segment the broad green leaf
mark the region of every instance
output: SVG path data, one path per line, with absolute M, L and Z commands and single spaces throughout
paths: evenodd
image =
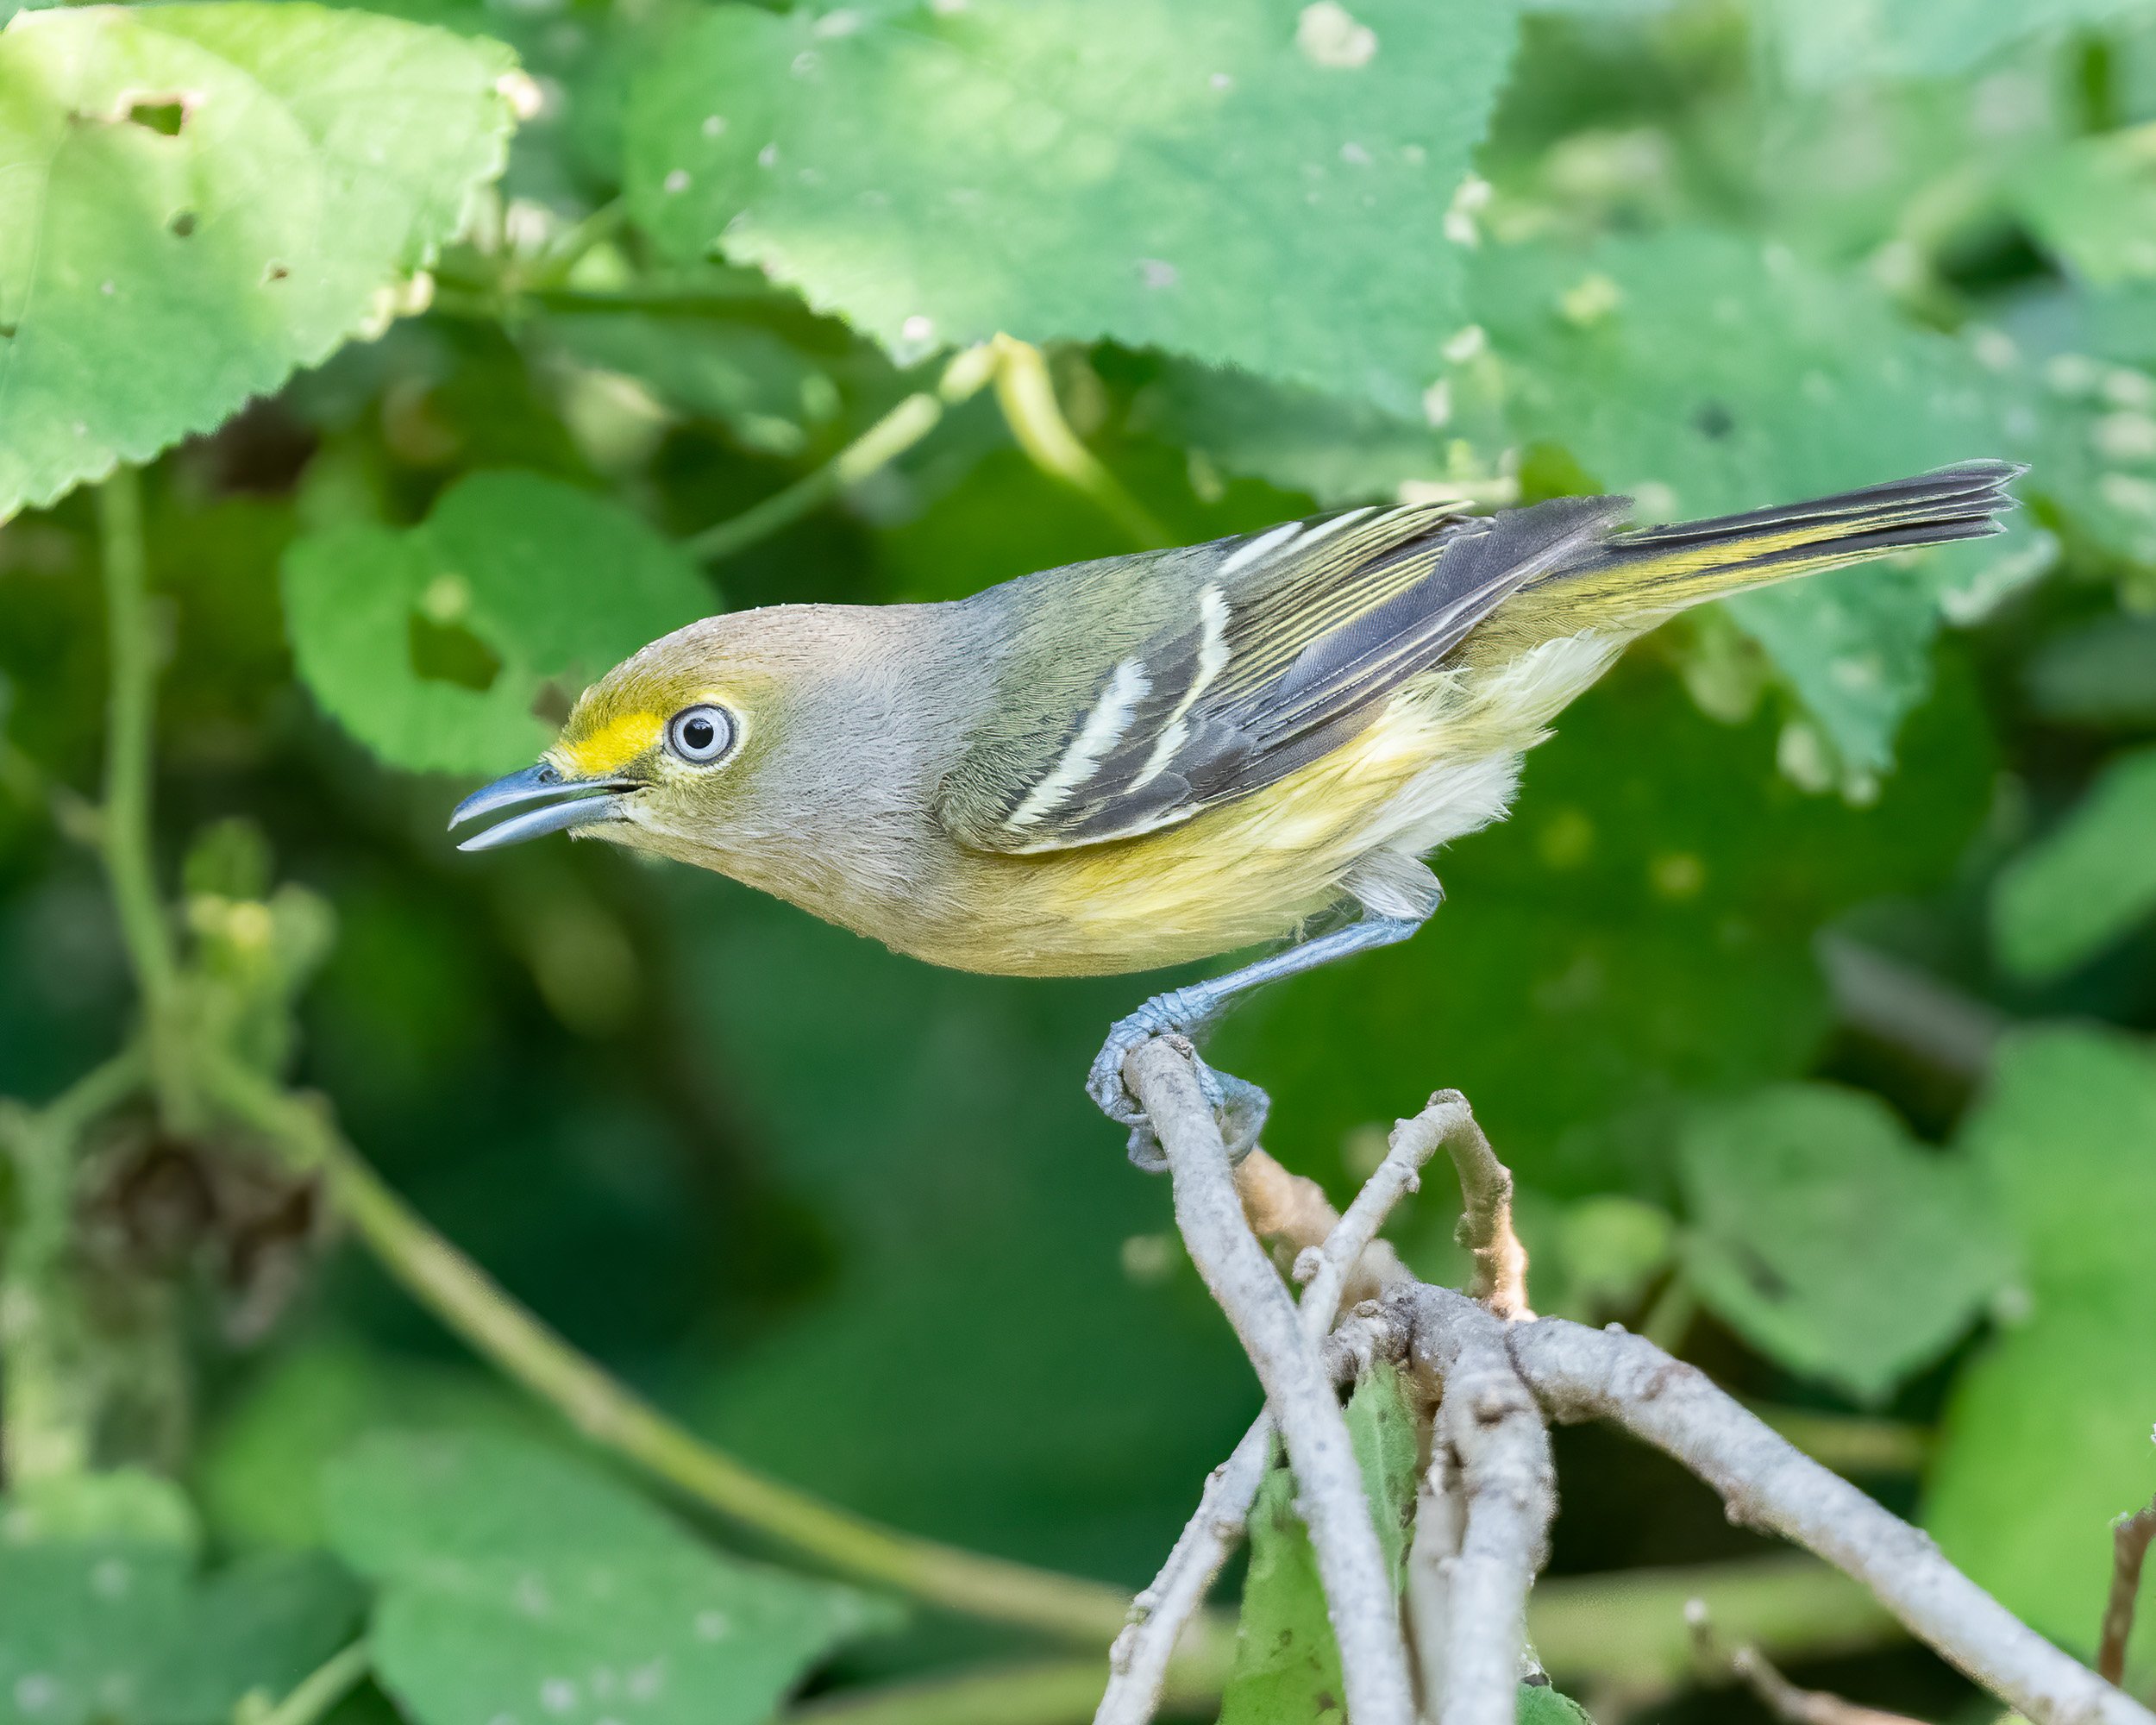
M 1400 1371 L 1381 1361 L 1357 1383 L 1345 1414 L 1351 1440 L 1366 1484 L 1381 1544 L 1392 1570 L 1395 1588 L 1404 1584 L 1404 1568 L 1417 1486 L 1420 1436 Z
M 1406 483 L 1453 478 L 1446 439 L 1426 423 L 1398 417 L 1368 402 L 1270 382 L 1249 372 L 1203 367 L 1181 361 L 1169 362 L 1139 399 L 1140 425 L 1206 457 L 1225 471 L 1255 475 L 1288 490 L 1306 492 L 1329 507 L 1392 496 Z
M 317 1554 L 248 1559 L 203 1583 L 196 1581 L 192 1555 L 179 1545 L 103 1540 L 0 1546 L 0 1725 L 225 1725 L 240 1697 L 254 1690 L 280 1695 L 350 1637 L 360 1602 L 349 1578 Z
M 1169 349 L 1413 411 L 1458 315 L 1463 247 L 1445 219 L 1514 50 L 1517 17 L 1506 0 L 1238 1 L 1199 9 L 1161 0 L 1098 0 L 1086 6 L 976 3 L 777 13 L 727 5 L 685 34 L 633 94 L 629 118 L 629 195 L 638 220 L 674 254 L 753 262 L 906 357 L 1007 331 L 1031 340 L 1109 338 Z
M 1789 75 L 1798 83 L 1823 87 L 1847 79 L 1871 78 L 1943 78 L 1967 72 L 2024 36 L 2053 35 L 2123 19 L 2142 9 L 2147 0 L 1761 0 L 1761 20 Z
M 69 9 L 19 14 L 0 36 L 0 518 L 210 427 L 354 336 L 374 333 L 415 299 L 407 285 L 457 228 L 470 195 L 500 171 L 513 116 L 505 86 L 514 63 L 500 46 L 368 15 L 308 4 L 213 3 Z
M 287 626 L 302 678 L 325 710 L 388 763 L 411 769 L 474 774 L 499 772 L 529 762 L 552 740 L 553 730 L 532 712 L 546 684 L 571 697 L 624 656 L 711 609 L 711 594 L 684 555 L 617 504 L 531 473 L 472 474 L 445 492 L 423 524 L 402 532 L 369 525 L 334 527 L 296 542 L 285 557 L 283 588 Z
M 1516 1725 L 1594 1725 L 1583 1706 L 1546 1683 L 1533 1684 L 1522 1684 L 1518 1694 Z
M 2078 141 L 2041 154 L 2013 175 L 2008 191 L 2015 212 L 2040 242 L 2082 279 L 2100 287 L 2156 278 L 2156 129 L 2140 128 Z
M 1294 1477 L 1283 1465 L 1268 1473 L 1248 1522 L 1250 1556 L 1237 1636 L 1235 1663 L 1223 1692 L 1219 1725 L 1344 1725 L 1346 1720 L 1338 1649 L 1326 1612 L 1325 1597 L 1307 1534 L 1294 1509 Z
M 1283 1460 L 1275 1463 L 1262 1486 L 1250 1521 L 1250 1559 L 1238 1624 L 1235 1665 L 1223 1695 L 1220 1725 L 1324 1725 L 1344 1720 L 1338 1655 L 1309 1537 L 1294 1507 L 1294 1477 Z M 1400 1372 L 1382 1364 L 1357 1382 L 1345 1414 L 1350 1434 L 1396 1590 L 1401 1584 L 1417 1484 L 1418 1433 Z
M 2145 1043 L 2111 1033 L 2054 1028 L 2021 1034 L 2004 1044 L 1990 1093 L 1964 1132 L 1964 1141 L 1996 1185 L 2001 1211 L 2021 1233 L 2033 1310 L 2027 1326 L 2009 1332 L 1958 1377 L 1927 1484 L 1924 1522 L 1953 1559 L 2008 1606 L 2065 1645 L 2085 1651 L 2093 1641 L 2110 1573 L 2109 1520 L 2147 1502 L 2156 1487 L 2156 1455 L 2149 1446 L 2150 1408 L 2156 1405 L 2156 1256 L 2148 1251 L 2147 1218 L 2156 1211 L 2156 1057 Z
M 2096 955 L 2156 912 L 2156 748 L 2122 756 L 2110 762 L 2061 825 L 2011 862 L 1995 883 L 1991 906 L 1992 931 L 2002 963 L 2020 977 L 2039 980 L 2059 975 Z
M 807 1668 L 841 1640 L 894 1625 L 886 1603 L 843 1587 L 736 1560 L 695 1540 L 658 1510 L 597 1470 L 534 1443 L 494 1434 L 382 1435 L 361 1442 L 329 1469 L 325 1488 L 333 1537 L 342 1556 L 383 1586 L 369 1638 L 378 1678 L 422 1725 L 461 1725 L 522 1714 L 586 1725 L 609 1719 L 661 1725 L 760 1725 Z
M 1861 1402 L 1879 1402 L 1910 1371 L 1940 1355 L 1970 1324 L 2012 1270 L 2012 1246 L 1969 1166 L 1920 1149 L 1884 1106 L 1866 1094 L 1817 1085 L 1785 1085 L 1700 1114 L 1686 1128 L 1678 1162 L 1693 1225 L 1684 1245 L 1684 1274 L 1708 1306 L 1764 1352 L 1799 1374 L 1833 1384 Z
M 1495 356 L 1470 357 L 1462 367 L 1463 387 L 1498 388 L 1520 436 L 1562 446 L 1603 488 L 1634 494 L 1646 519 L 1707 516 L 1802 499 L 2005 450 L 2014 399 L 1961 343 L 1909 326 L 1878 292 L 1855 278 L 1828 275 L 1750 241 L 1704 231 L 1679 231 L 1578 251 L 1486 248 L 1478 264 L 1476 303 Z M 1817 574 L 1731 599 L 1730 613 L 1763 646 L 1825 734 L 1848 780 L 1859 786 L 1890 764 L 1895 729 L 1928 682 L 1928 651 L 1943 599 L 1964 611 L 1984 603 L 2001 554 L 1990 544 Z

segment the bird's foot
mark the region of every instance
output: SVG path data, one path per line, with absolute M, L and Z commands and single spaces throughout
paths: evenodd
M 1146 1113 L 1125 1083 L 1122 1064 L 1131 1050 L 1154 1037 L 1165 1034 L 1188 1035 L 1206 1026 L 1217 1008 L 1178 989 L 1154 998 L 1112 1026 L 1088 1073 L 1087 1092 L 1108 1118 L 1130 1128 L 1127 1155 L 1135 1165 L 1148 1171 L 1164 1171 L 1168 1162 Z M 1202 1091 L 1214 1111 L 1231 1162 L 1238 1162 L 1256 1145 L 1270 1104 L 1266 1093 L 1255 1084 L 1212 1068 L 1193 1051 L 1193 1062 Z

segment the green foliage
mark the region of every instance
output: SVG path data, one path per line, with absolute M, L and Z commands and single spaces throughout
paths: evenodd
M 637 647 L 705 614 L 711 598 L 684 556 L 617 504 L 533 473 L 473 474 L 444 493 L 423 524 L 404 531 L 358 524 L 330 528 L 298 541 L 286 555 L 283 594 L 299 672 L 326 711 L 389 762 L 413 769 L 490 775 L 532 760 L 554 734 L 532 710 L 544 685 L 566 698 Z
M 1498 391 L 1516 436 L 1562 445 L 1601 486 L 1639 497 L 1645 518 L 1667 519 L 1736 511 L 1772 497 L 1809 497 L 2003 448 L 2012 398 L 1962 345 L 1911 327 L 1876 289 L 1814 271 L 1793 257 L 1726 235 L 1679 230 L 1644 239 L 1611 241 L 1585 254 L 1550 248 L 1487 250 L 1478 271 L 1476 303 L 1496 354 L 1469 358 L 1454 392 Z M 1730 614 L 1761 644 L 1820 726 L 1846 781 L 1864 786 L 1890 762 L 1896 727 L 1925 691 L 1940 595 L 1983 586 L 1998 551 L 1986 545 L 1927 555 L 1940 568 L 1870 565 L 1762 590 L 1729 601 Z
M 1521 1685 L 1518 1699 L 1517 1725 L 1594 1725 L 1589 1715 L 1578 1703 L 1547 1684 Z
M 2138 0 L 1962 0 L 1948 6 L 1928 0 L 1830 0 L 1830 3 L 1808 3 L 1808 0 L 1770 0 L 1763 9 L 1789 74 L 1797 81 L 1821 86 L 1863 78 L 1939 78 L 1970 72 L 2024 35 L 2039 32 L 2059 35 L 2078 27 L 2099 25 L 2132 14 Z
M 1402 0 L 1303 9 L 1243 0 L 1194 9 L 1159 0 L 1111 0 L 1069 9 L 987 0 L 960 9 L 923 5 L 781 13 L 721 6 L 689 29 L 636 89 L 629 112 L 629 187 L 636 215 L 674 254 L 752 262 L 906 356 L 984 339 L 1001 329 L 1031 340 L 1101 337 L 1166 348 L 1411 411 L 1438 369 L 1438 347 L 1457 319 L 1463 249 L 1440 220 L 1487 122 L 1517 30 L 1511 4 Z
M 1382 1551 L 1392 1571 L 1395 1589 L 1404 1585 L 1405 1564 L 1418 1476 L 1419 1440 L 1416 1421 L 1401 1372 L 1381 1361 L 1357 1382 L 1346 1413 L 1350 1437 L 1367 1487 Z
M 453 233 L 473 192 L 500 171 L 512 115 L 500 84 L 514 63 L 501 47 L 358 12 L 302 4 L 230 3 L 18 14 L 0 44 L 0 518 L 216 423 L 355 336 L 380 330 L 407 296 L 406 282 Z
M 2000 957 L 2012 971 L 2032 979 L 2053 976 L 2093 957 L 2156 910 L 2156 750 L 2144 750 L 2114 760 L 2060 826 L 2021 856 L 1999 876 L 1993 893 L 1992 921 Z
M 1692 1226 L 1684 1244 L 1684 1273 L 1706 1303 L 1764 1353 L 1797 1372 L 1833 1384 L 1860 1402 L 1876 1402 L 1964 1332 L 2014 1267 L 2005 1231 L 1969 1168 L 1922 1151 L 1875 1097 L 1821 1086 L 1782 1086 L 1695 1116 L 1688 1125 L 1678 1157 Z
M 360 1604 L 349 1578 L 316 1554 L 246 1560 L 204 1580 L 195 1577 L 193 1555 L 182 1545 L 106 1540 L 0 1544 L 0 1721 L 8 1725 L 225 1725 L 241 1697 L 258 1690 L 279 1695 L 347 1640 Z
M 2156 1361 L 2147 1344 L 2156 1329 L 2156 1258 L 2148 1251 L 2147 1218 L 2156 1212 L 2156 1166 L 2146 1149 L 2156 1138 L 2156 1057 L 2140 1040 L 2077 1029 L 2024 1032 L 2003 1049 L 1988 1099 L 1964 1135 L 2021 1239 L 2030 1313 L 1959 1377 L 1927 1485 L 1925 1522 L 1950 1555 L 2012 1609 L 2070 1647 L 2090 1645 L 2108 1587 L 2110 1520 L 2147 1502 L 2156 1481 L 2148 1440 L 2148 1408 L 2156 1402 Z
M 533 1707 L 571 1722 L 611 1718 L 757 1725 L 814 1660 L 843 1638 L 895 1625 L 895 1612 L 853 1590 L 722 1557 L 604 1476 L 535 1445 L 494 1435 L 378 1436 L 362 1443 L 329 1471 L 326 1486 L 333 1541 L 342 1556 L 383 1587 L 368 1640 L 377 1675 L 421 1725 L 459 1725 Z

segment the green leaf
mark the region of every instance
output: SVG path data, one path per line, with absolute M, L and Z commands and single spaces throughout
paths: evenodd
M 1459 391 L 1498 389 L 1520 436 L 1563 446 L 1605 489 L 1633 493 L 1647 519 L 1706 516 L 1807 499 L 2002 450 L 2017 399 L 1960 342 L 1909 326 L 1876 289 L 1724 234 L 1681 230 L 1575 253 L 1550 248 L 1486 248 L 1477 267 L 1476 302 L 1495 354 L 1465 361 Z M 1927 687 L 1929 649 L 1942 600 L 1965 612 L 1994 598 L 1996 571 L 2023 574 L 1990 545 L 1809 576 L 1727 600 L 1730 614 L 1762 645 L 1825 734 L 1847 779 L 1860 786 L 1890 763 L 1895 728 Z
M 2025 662 L 2022 677 L 2031 702 L 2045 718 L 2067 724 L 2130 729 L 2156 726 L 2156 618 L 2112 615 L 2046 640 Z
M 1516 1725 L 1594 1725 L 1589 1716 L 1580 1704 L 1545 1683 L 1521 1685 L 1518 1693 Z
M 1935 1358 L 1967 1327 L 2012 1270 L 2012 1246 L 1968 1165 L 1921 1150 L 1884 1106 L 1866 1094 L 1818 1085 L 1789 1085 L 1762 1091 L 1741 1102 L 1706 1112 L 1689 1124 L 1680 1148 L 1680 1170 L 1694 1226 L 1684 1245 L 1684 1274 L 1708 1305 L 1762 1351 L 1796 1372 L 1836 1386 L 1862 1402 L 1877 1402 L 1913 1370 Z
M 658 1725 L 759 1725 L 804 1672 L 839 1640 L 895 1624 L 886 1603 L 848 1589 L 731 1559 L 692 1539 L 667 1517 L 605 1475 L 538 1445 L 495 1434 L 383 1435 L 361 1442 L 329 1469 L 324 1491 L 337 1549 L 383 1587 L 370 1636 L 378 1677 L 422 1725 L 457 1725 L 534 1711 L 568 1725 L 629 1717 Z
M 1294 1509 L 1294 1478 L 1284 1461 L 1277 1461 L 1263 1484 L 1250 1521 L 1250 1560 L 1238 1623 L 1235 1666 L 1224 1692 L 1220 1725 L 1306 1725 L 1344 1721 L 1338 1656 L 1307 1531 Z M 1419 1436 L 1401 1373 L 1382 1362 L 1358 1380 L 1345 1413 L 1350 1434 L 1396 1590 L 1401 1586 L 1417 1485 Z
M 1419 1433 L 1400 1371 L 1381 1361 L 1357 1382 L 1345 1414 L 1351 1440 L 1363 1477 L 1381 1544 L 1392 1572 L 1395 1589 L 1404 1584 L 1406 1559 L 1418 1482 Z
M 404 285 L 455 229 L 471 193 L 500 171 L 512 118 L 503 85 L 514 63 L 500 46 L 348 10 L 304 4 L 221 3 L 72 9 L 18 14 L 0 41 L 0 518 L 210 427 L 355 336 L 378 332 L 408 299 Z
M 2033 1311 L 2028 1323 L 2006 1333 L 1958 1377 L 1928 1479 L 1923 1521 L 1952 1558 L 2012 1609 L 2071 1648 L 2089 1649 L 2103 1609 L 2110 1569 L 2109 1519 L 2147 1502 L 2156 1487 L 2156 1458 L 2149 1446 L 2150 1407 L 2156 1406 L 2156 1257 L 2148 1252 L 2147 1217 L 2156 1212 L 2156 1058 L 2146 1043 L 2110 1033 L 2056 1028 L 2021 1034 L 2003 1045 L 1990 1093 L 1963 1138 L 1997 1188 L 2001 1208 L 2022 1233 Z
M 179 1545 L 100 1540 L 0 1546 L 0 1725 L 225 1725 L 240 1697 L 254 1690 L 280 1695 L 350 1637 L 360 1602 L 349 1578 L 317 1554 L 249 1559 L 198 1585 L 191 1553 Z
M 2013 860 L 1995 882 L 1991 903 L 1991 925 L 2000 958 L 2008 969 L 2026 979 L 2040 980 L 2063 974 L 2109 946 L 2156 911 L 2156 749 L 2145 749 L 2110 761 L 2064 823 Z
M 548 682 L 570 697 L 620 659 L 711 609 L 711 593 L 681 553 L 618 505 L 530 472 L 470 474 L 444 492 L 424 524 L 403 532 L 372 526 L 339 526 L 298 540 L 285 555 L 283 586 L 287 625 L 301 676 L 325 710 L 387 762 L 411 769 L 484 775 L 528 762 L 552 740 L 553 729 L 533 714 L 534 701 Z
M 1282 488 L 1307 493 L 1322 505 L 1331 506 L 1392 496 L 1406 483 L 1443 480 L 1453 475 L 1445 439 L 1425 423 L 1401 419 L 1367 402 L 1268 381 L 1250 373 L 1173 361 L 1140 397 L 1137 415 L 1141 426 L 1205 456 L 1225 471 L 1258 476 Z
M 2140 128 L 2081 140 L 2038 155 L 2012 176 L 2007 191 L 2015 212 L 2039 241 L 2082 279 L 2100 287 L 2156 278 L 2156 129 Z
M 1250 1562 L 1238 1623 L 1234 1667 L 1224 1689 L 1219 1725 L 1344 1725 L 1346 1719 L 1338 1650 L 1326 1613 L 1325 1596 L 1307 1533 L 1294 1509 L 1294 1476 L 1282 1465 L 1268 1473 L 1249 1519 Z
M 1768 0 L 1759 9 L 1789 78 L 1803 85 L 1823 88 L 1852 79 L 1875 78 L 1944 78 L 1966 72 L 2021 38 L 2040 34 L 2056 36 L 2076 28 L 2096 26 L 2132 14 L 2141 0 Z
M 628 191 L 637 219 L 674 253 L 753 262 L 907 357 L 1006 330 L 1031 340 L 1100 338 L 1165 348 L 1413 411 L 1458 316 L 1463 247 L 1447 234 L 1446 213 L 1486 125 L 1518 31 L 1513 6 L 1481 0 L 1369 0 L 1305 7 L 1251 0 L 1195 9 L 1165 0 L 1101 0 L 1081 9 L 978 0 L 975 3 L 784 13 L 724 6 L 686 33 L 631 96 Z

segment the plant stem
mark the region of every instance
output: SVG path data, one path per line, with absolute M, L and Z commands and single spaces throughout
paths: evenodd
M 298 1684 L 281 1702 L 254 1720 L 251 1725 L 311 1725 L 331 1709 L 364 1678 L 369 1669 L 369 1650 L 365 1640 L 352 1644 L 334 1655 Z
M 625 1457 L 688 1496 L 834 1569 L 956 1611 L 1105 1647 L 1126 1621 L 1129 1598 L 1116 1588 L 975 1553 L 900 1533 L 784 1485 L 699 1440 L 622 1385 L 526 1311 L 381 1182 L 317 1105 L 280 1093 L 257 1075 L 221 1060 L 205 1071 L 205 1088 L 238 1120 L 281 1146 L 300 1165 L 321 1171 L 335 1204 L 396 1280 L 483 1357 L 551 1405 L 587 1438 Z
M 172 935 L 162 910 L 150 853 L 150 768 L 154 711 L 155 643 L 149 611 L 138 474 L 123 464 L 100 486 L 98 504 L 110 660 L 110 687 L 105 752 L 101 849 L 126 948 L 146 1005 L 154 1016 L 165 1008 L 174 992 L 178 969 Z
M 910 395 L 822 466 L 736 517 L 705 530 L 685 541 L 683 548 L 694 559 L 706 563 L 722 561 L 792 524 L 923 440 L 940 422 L 946 403 L 937 392 L 923 392 Z
M 16 1214 L 0 1280 L 0 1402 L 5 1414 L 4 1448 L 8 1479 L 12 1486 L 78 1473 L 91 1463 L 97 1397 L 81 1359 L 82 1328 L 69 1268 L 77 1151 L 83 1131 L 141 1082 L 144 1062 L 132 1047 L 93 1070 L 40 1111 L 8 1107 L 0 1116 L 0 1141 L 14 1166 Z
M 1081 1725 L 1093 1718 L 1107 1674 L 1104 1660 L 1090 1659 L 1044 1660 L 966 1672 L 962 1674 L 843 1691 L 804 1705 L 784 1716 L 783 1725 Z M 1189 1713 L 1216 1701 L 1228 1673 L 1225 1663 L 1215 1672 L 1188 1671 L 1172 1682 L 1163 1698 L 1166 1711 Z
M 1037 347 L 1000 334 L 994 341 L 996 396 L 1013 436 L 1038 467 L 1086 495 L 1113 519 L 1141 548 L 1152 549 L 1170 543 L 1170 535 L 1082 442 L 1061 411 L 1044 356 Z

